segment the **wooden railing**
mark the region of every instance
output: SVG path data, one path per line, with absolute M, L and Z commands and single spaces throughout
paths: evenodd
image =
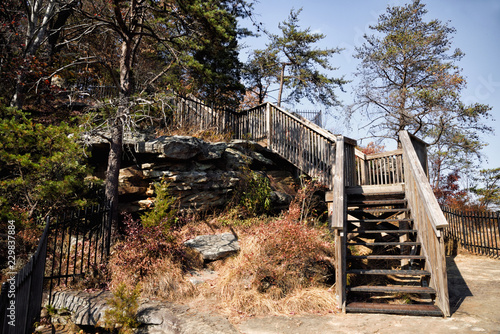
M 259 141 L 267 138 L 268 132 L 268 108 L 269 104 L 263 104 L 256 107 L 234 114 L 234 118 L 232 124 L 232 132 L 234 137 L 238 139 L 250 139 L 255 141 Z
M 335 149 L 337 136 L 308 120 L 295 115 L 269 103 L 264 104 L 237 114 L 233 130 L 234 137 L 240 139 L 247 139 L 257 141 L 266 139 L 268 148 L 282 156 L 306 174 L 316 179 L 322 184 L 328 186 L 331 190 L 333 178 L 332 167 L 335 163 Z M 355 146 L 355 140 L 344 138 L 349 143 Z M 354 151 L 350 149 L 351 154 L 354 156 Z M 349 182 L 355 182 L 352 177 Z
M 346 271 L 347 267 L 346 254 L 346 237 L 347 228 L 346 221 L 347 215 L 346 186 L 355 184 L 355 173 L 353 173 L 355 165 L 355 143 L 346 143 L 345 138 L 339 135 L 336 141 L 336 149 L 333 184 L 332 201 L 328 210 L 332 209 L 331 226 L 334 233 L 336 265 L 336 290 L 337 302 L 342 311 L 345 312 L 346 300 Z
M 431 272 L 431 277 L 430 286 L 436 290 L 436 302 L 445 316 L 450 316 L 450 311 L 447 280 L 444 240 L 441 231 L 448 226 L 448 224 L 431 189 L 426 172 L 427 171 L 426 158 L 426 144 L 415 137 L 410 135 L 407 131 L 401 131 L 399 137 L 403 152 L 404 167 L 405 191 L 407 200 L 412 213 L 412 216 L 419 241 L 422 245 L 422 250 L 426 260 L 425 269 Z
M 337 136 L 309 121 L 298 117 L 280 108 L 269 104 L 270 135 L 268 138 L 270 149 L 276 152 L 285 158 L 309 176 L 317 178 L 319 182 L 331 188 L 333 179 L 332 166 L 335 165 L 335 151 Z
M 403 161 L 402 155 L 403 151 L 400 149 L 388 152 L 372 154 L 365 154 L 357 149 L 355 150 L 356 158 L 356 169 L 357 185 L 384 185 L 395 184 L 404 182 Z
M 215 110 L 194 98 L 178 97 L 175 102 L 174 121 L 177 126 L 185 126 L 198 127 L 203 130 L 212 128 L 220 132 L 226 133 L 230 132 L 233 138 L 251 140 L 259 142 L 264 141 L 268 148 L 282 156 L 306 174 L 316 179 L 322 184 L 331 188 L 333 178 L 332 167 L 335 163 L 335 148 L 337 136 L 306 119 L 268 103 L 263 104 L 245 111 L 237 112 L 226 110 Z M 354 147 L 356 142 L 346 137 L 345 140 Z M 348 184 L 354 184 L 355 176 L 349 178 Z M 350 154 L 354 157 L 354 150 L 349 150 Z M 354 159 L 349 159 L 354 167 Z
M 229 109 L 215 109 L 207 105 L 200 100 L 194 97 L 186 97 L 176 96 L 173 102 L 174 106 L 173 110 L 172 121 L 175 126 L 182 127 L 188 127 L 193 129 L 198 128 L 201 130 L 207 130 L 212 129 L 222 133 L 230 132 L 233 130 L 232 125 L 236 123 L 237 113 Z

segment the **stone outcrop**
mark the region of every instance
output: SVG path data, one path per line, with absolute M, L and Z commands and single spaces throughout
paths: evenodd
M 119 184 L 120 203 L 125 203 L 126 207 L 121 209 L 131 212 L 149 208 L 154 204 L 154 184 L 163 180 L 167 183 L 171 194 L 179 199 L 181 209 L 189 209 L 202 210 L 224 207 L 232 198 L 242 176 L 251 170 L 256 171 L 265 176 L 272 176 L 273 184 L 278 184 L 282 179 L 291 180 L 293 166 L 275 154 L 255 142 L 236 140 L 229 142 L 209 143 L 197 138 L 184 136 L 163 136 L 155 139 L 136 143 L 134 147 L 134 164 L 120 169 Z M 290 203 L 291 196 L 286 194 L 280 186 L 273 188 L 272 199 L 274 208 L 279 209 L 286 207 Z
M 169 303 L 161 302 L 143 301 L 138 308 L 137 319 L 140 325 L 135 333 L 148 334 L 189 334 L 193 333 L 216 334 L 234 334 L 239 333 L 231 323 L 225 317 L 214 314 L 192 310 L 187 306 L 176 305 Z M 78 291 L 80 292 L 68 290 L 53 293 L 53 298 L 52 305 L 57 309 L 67 309 L 71 314 L 71 320 L 75 325 L 83 326 L 104 327 L 104 322 L 105 310 L 108 309 L 107 302 L 112 296 L 111 292 L 107 291 L 93 293 Z
M 204 261 L 212 261 L 224 258 L 231 255 L 236 254 L 240 249 L 237 237 L 231 233 L 222 233 L 224 234 L 208 235 L 204 235 L 198 236 L 193 239 L 188 240 L 184 242 L 184 245 L 191 248 L 200 253 Z
M 112 293 L 108 291 L 104 291 L 93 293 L 89 293 L 81 291 L 75 291 L 69 290 L 67 291 L 60 291 L 52 293 L 52 298 L 51 305 L 57 309 L 66 309 L 71 312 L 71 319 L 74 324 L 81 326 L 99 326 L 104 327 L 104 322 L 105 312 L 107 308 L 106 301 L 112 297 Z

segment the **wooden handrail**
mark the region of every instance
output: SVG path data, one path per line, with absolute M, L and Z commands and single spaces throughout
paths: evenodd
M 450 311 L 446 267 L 445 251 L 443 238 L 441 234 L 441 230 L 449 225 L 448 224 L 432 191 L 424 168 L 427 163 L 420 158 L 427 155 L 424 151 L 419 158 L 414 146 L 419 145 L 422 150 L 422 143 L 415 140 L 409 135 L 407 131 L 400 131 L 399 138 L 403 151 L 405 182 L 405 193 L 417 233 L 417 237 L 422 246 L 422 251 L 425 257 L 425 268 L 431 272 L 431 277 L 430 286 L 436 290 L 436 302 L 445 316 L 450 316 Z
M 376 159 L 379 158 L 387 157 L 395 155 L 401 155 L 403 151 L 401 150 L 403 149 L 399 149 L 391 151 L 376 153 L 370 154 L 366 154 L 366 160 Z
M 440 237 L 440 230 L 447 227 L 448 223 L 436 199 L 418 156 L 413 146 L 412 141 L 407 131 L 401 131 L 399 137 L 403 150 L 403 155 L 405 159 L 405 176 L 411 173 L 412 177 L 416 182 L 416 190 L 421 201 L 418 205 L 422 205 L 424 210 L 428 213 L 432 227 L 437 237 Z

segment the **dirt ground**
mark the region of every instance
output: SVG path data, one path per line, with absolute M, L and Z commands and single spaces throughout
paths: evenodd
M 329 316 L 284 316 L 257 318 L 253 318 L 236 325 L 237 329 L 243 334 L 266 334 L 291 333 L 295 334 L 326 333 L 420 333 L 500 333 L 500 259 L 493 259 L 482 256 L 462 254 L 455 257 L 447 257 L 447 268 L 449 285 L 450 303 L 452 314 L 450 318 L 423 317 L 373 314 L 337 314 Z

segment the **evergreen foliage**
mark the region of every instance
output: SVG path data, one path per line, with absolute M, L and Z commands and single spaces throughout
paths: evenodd
M 496 168 L 492 169 L 486 169 L 480 170 L 479 175 L 476 180 L 478 184 L 470 190 L 478 196 L 479 196 L 479 203 L 483 208 L 488 209 L 500 209 L 500 168 Z
M 106 328 L 112 330 L 113 333 L 117 329 L 118 333 L 123 334 L 135 333 L 133 329 L 139 327 L 139 322 L 136 320 L 137 316 L 137 312 L 139 304 L 138 300 L 140 296 L 140 287 L 138 284 L 131 292 L 124 283 L 121 283 L 114 292 L 112 298 L 108 302 L 109 308 L 105 312 L 105 316 Z
M 271 191 L 270 182 L 268 178 L 254 171 L 250 171 L 246 178 L 244 176 L 240 189 L 241 193 L 239 203 L 245 211 L 251 215 L 255 215 L 264 213 L 270 211 L 271 197 L 270 199 Z
M 178 200 L 169 193 L 168 184 L 164 179 L 160 183 L 156 183 L 155 186 L 156 199 L 153 208 L 149 211 L 141 216 L 141 222 L 144 227 L 150 227 L 161 226 L 167 235 L 172 225 L 176 221 L 178 209 L 177 208 Z
M 273 34 L 268 34 L 270 40 L 265 50 L 255 50 L 246 68 L 246 78 L 253 88 L 257 87 L 257 92 L 260 100 L 267 91 L 269 79 L 280 85 L 278 101 L 278 107 L 283 102 L 298 102 L 305 97 L 313 103 L 319 103 L 328 107 L 340 105 L 335 93 L 336 89 L 347 83 L 343 78 L 335 78 L 328 76 L 327 72 L 337 69 L 331 65 L 330 58 L 342 50 L 338 48 L 319 49 L 314 44 L 323 39 L 325 35 L 311 32 L 310 28 L 301 30 L 299 26 L 299 15 L 301 10 L 296 11 L 292 9 L 287 20 L 280 24 L 281 35 Z M 289 96 L 282 98 L 283 89 L 290 90 Z
M 24 113 L 20 111 L 0 105 L 0 216 L 2 221 L 9 219 L 26 219 L 32 217 L 37 211 L 46 214 L 56 209 L 81 204 L 79 197 L 84 187 L 84 179 L 89 170 L 85 163 L 85 156 L 83 148 L 75 142 L 73 130 L 65 123 L 58 126 L 37 124 Z

